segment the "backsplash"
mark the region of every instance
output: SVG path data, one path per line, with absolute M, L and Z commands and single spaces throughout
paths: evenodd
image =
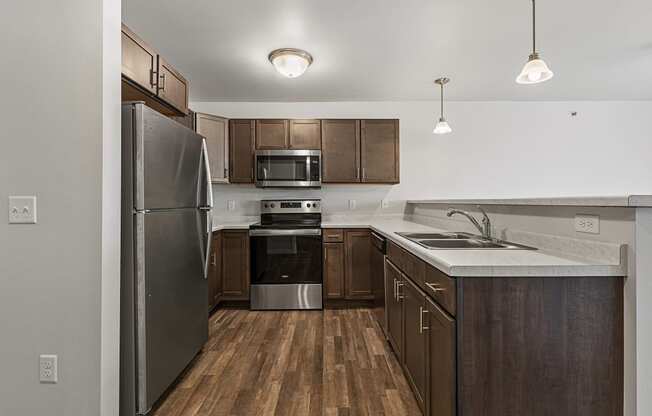
M 214 211 L 216 218 L 220 218 L 244 216 L 256 216 L 260 214 L 260 200 L 265 199 L 300 198 L 320 198 L 322 202 L 322 211 L 325 215 L 344 214 L 359 215 L 404 213 L 406 200 L 389 200 L 388 196 L 392 188 L 392 185 L 323 185 L 321 189 L 264 189 L 245 184 L 213 184 L 214 200 Z M 235 205 L 232 210 L 227 209 L 229 201 L 234 201 Z M 387 200 L 387 206 L 383 208 L 380 203 Z M 350 201 L 354 201 L 355 208 L 350 208 Z

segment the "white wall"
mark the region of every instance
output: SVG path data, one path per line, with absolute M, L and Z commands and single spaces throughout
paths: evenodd
M 100 414 L 100 399 L 114 400 L 110 394 L 100 393 L 101 388 L 116 389 L 112 378 L 101 384 L 101 359 L 116 356 L 117 339 L 101 339 L 101 306 L 103 302 L 115 305 L 115 299 L 109 301 L 101 291 L 116 292 L 111 285 L 102 286 L 101 277 L 108 283 L 117 263 L 114 255 L 103 264 L 102 253 L 111 253 L 116 243 L 114 234 L 102 239 L 102 213 L 114 211 L 111 193 L 103 200 L 103 133 L 108 141 L 114 130 L 115 114 L 103 113 L 103 101 L 116 103 L 119 92 L 112 90 L 110 75 L 103 86 L 103 0 L 68 0 L 64 2 L 24 0 L 7 4 L 0 16 L 0 46 L 3 61 L 0 67 L 0 77 L 5 80 L 0 108 L 1 135 L 0 148 L 0 251 L 0 414 L 16 416 L 50 415 L 83 416 Z M 7 195 L 36 195 L 38 199 L 38 225 L 7 225 Z M 38 357 L 42 352 L 59 355 L 59 384 L 38 384 Z M 115 164 L 105 164 L 107 174 L 112 174 Z M 103 97 L 103 88 L 110 92 L 110 97 Z
M 377 207 L 383 197 L 395 200 L 435 197 L 529 197 L 595 195 L 617 195 L 629 193 L 652 193 L 652 172 L 647 155 L 652 154 L 652 102 L 451 102 L 446 104 L 446 114 L 454 133 L 442 136 L 432 135 L 433 122 L 440 115 L 438 102 L 305 102 L 283 103 L 249 102 L 193 102 L 191 109 L 231 117 L 308 118 L 367 117 L 372 118 L 395 117 L 400 119 L 401 149 L 401 184 L 394 186 L 357 187 L 363 202 L 360 207 Z M 218 204 L 222 204 L 224 198 L 247 198 L 243 204 L 275 193 L 268 191 L 242 191 L 243 187 L 221 187 L 216 188 Z M 322 190 L 321 197 L 338 200 L 345 187 L 333 185 Z M 569 116 L 572 111 L 578 112 L 576 117 Z

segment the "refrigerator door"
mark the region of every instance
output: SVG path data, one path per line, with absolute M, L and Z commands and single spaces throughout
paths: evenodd
M 207 283 L 204 277 L 204 260 L 201 247 L 204 243 L 205 215 L 201 210 L 193 208 L 136 213 L 136 311 L 137 414 L 146 414 L 155 402 L 203 347 L 208 337 L 208 312 L 206 307 Z
M 135 210 L 144 210 L 195 207 L 202 205 L 202 194 L 206 191 L 201 187 L 200 172 L 204 170 L 202 154 L 203 138 L 195 132 L 141 104 L 135 106 L 135 120 L 133 134 L 134 158 Z

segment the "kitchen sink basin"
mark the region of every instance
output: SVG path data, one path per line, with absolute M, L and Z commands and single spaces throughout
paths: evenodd
M 463 232 L 422 233 L 415 233 L 399 232 L 397 234 L 428 249 L 484 249 L 507 250 L 536 250 L 536 248 L 521 245 L 505 241 L 484 239 L 480 236 Z
M 472 234 L 460 232 L 431 233 L 403 233 L 399 232 L 397 234 L 411 240 L 418 240 L 433 239 L 437 240 L 446 239 L 468 239 L 474 237 L 478 238 Z
M 470 239 L 447 239 L 443 240 L 432 239 L 428 240 L 420 240 L 416 243 L 428 248 L 439 249 L 469 249 L 508 248 L 505 245 L 489 241 Z

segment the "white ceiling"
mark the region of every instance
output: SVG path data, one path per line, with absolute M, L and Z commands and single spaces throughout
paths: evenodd
M 190 79 L 192 101 L 296 101 L 429 100 L 438 98 L 438 91 L 432 80 L 443 75 L 453 78 L 446 91 L 447 98 L 454 100 L 652 100 L 652 2 L 648 0 L 538 0 L 537 5 L 538 50 L 556 75 L 550 82 L 532 86 L 517 85 L 514 80 L 531 50 L 531 2 L 527 0 L 217 0 L 123 0 L 123 20 Z M 279 47 L 296 47 L 309 51 L 316 60 L 303 77 L 287 80 L 278 74 L 267 60 L 268 52 Z

